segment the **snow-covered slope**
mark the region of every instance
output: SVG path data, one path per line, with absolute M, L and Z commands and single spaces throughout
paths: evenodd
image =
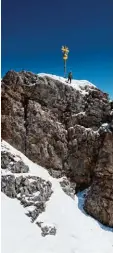
M 37 75 L 44 77 L 45 76 L 46 76 L 51 78 L 55 80 L 57 80 L 63 83 L 68 85 L 73 87 L 74 88 L 78 90 L 84 89 L 85 86 L 88 86 L 93 88 L 97 87 L 88 81 L 86 80 L 74 80 L 73 78 L 71 85 L 70 83 L 68 84 L 67 81 L 68 80 L 62 77 L 50 74 L 42 73 L 41 73 Z
M 46 205 L 46 209 L 37 219 L 38 221 L 43 222 L 44 225 L 48 224 L 56 227 L 57 230 L 56 235 L 49 235 L 45 237 L 42 237 L 40 228 L 34 223 L 31 223 L 29 217 L 25 216 L 26 209 L 21 206 L 18 200 L 9 198 L 2 193 L 2 209 L 1 207 L 2 215 L 2 253 L 69 253 L 109 253 L 113 252 L 113 230 L 101 225 L 95 220 L 89 216 L 85 214 L 82 208 L 83 202 L 83 193 L 79 194 L 75 198 L 74 200 L 68 196 L 63 192 L 59 183 L 58 179 L 53 179 L 48 173 L 45 169 L 35 164 L 28 159 L 21 153 L 3 141 L 2 144 L 2 150 L 8 150 L 22 159 L 25 164 L 29 166 L 30 172 L 29 174 L 38 176 L 45 180 L 49 180 L 52 184 L 53 193 L 50 198 Z M 4 174 L 10 172 L 1 172 Z

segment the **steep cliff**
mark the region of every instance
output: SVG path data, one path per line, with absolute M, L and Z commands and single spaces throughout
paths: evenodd
M 72 181 L 76 183 L 76 192 L 91 186 L 91 188 L 86 199 L 85 209 L 95 217 L 108 225 L 113 226 L 111 219 L 113 211 L 112 210 L 113 200 L 111 196 L 113 192 L 109 191 L 109 187 L 113 181 L 113 154 L 112 150 L 113 134 L 112 122 L 113 118 L 112 111 L 112 103 L 109 102 L 108 95 L 104 93 L 87 81 L 73 81 L 72 85 L 68 85 L 63 78 L 58 78 L 48 75 L 36 75 L 32 73 L 23 71 L 18 73 L 11 71 L 6 74 L 2 81 L 2 138 L 8 142 L 23 153 L 34 162 L 48 169 L 50 173 L 58 176 L 65 175 Z M 111 197 L 106 199 L 109 203 L 105 204 L 110 206 L 110 214 L 106 219 L 102 213 L 104 209 L 104 204 L 97 212 L 97 208 L 90 204 L 94 201 L 94 206 L 97 200 L 101 202 L 101 192 L 104 195 L 103 187 L 108 189 L 108 194 Z M 107 128 L 102 127 L 104 123 L 107 123 Z M 95 201 L 94 200 L 93 195 L 96 190 Z M 106 177 L 107 171 L 109 175 Z

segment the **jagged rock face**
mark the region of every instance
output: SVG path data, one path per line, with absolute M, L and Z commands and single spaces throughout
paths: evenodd
M 13 173 L 25 173 L 29 172 L 29 167 L 24 164 L 21 160 L 18 160 L 15 164 L 15 157 L 9 153 L 7 152 L 1 151 L 1 165 L 2 169 L 7 169 Z
M 76 185 L 77 183 L 76 191 L 81 190 L 85 188 L 91 184 L 91 182 L 94 172 L 95 166 L 97 159 L 98 151 L 100 147 L 101 143 L 100 142 L 99 133 L 96 131 L 91 130 L 93 129 L 87 129 L 84 127 L 79 125 L 75 125 L 75 126 L 68 129 L 69 137 L 68 149 L 67 168 L 68 166 L 67 174 L 71 179 L 76 178 Z
M 109 120 L 110 114 L 110 105 L 107 96 L 99 90 L 93 87 L 86 86 L 82 92 L 71 87 L 49 77 L 43 77 L 35 75 L 29 72 L 23 72 L 17 73 L 10 70 L 2 80 L 2 138 L 22 152 L 33 161 L 49 169 L 50 170 L 61 171 L 61 174 L 66 175 L 71 178 L 72 181 L 76 182 L 77 186 L 76 190 L 83 189 L 91 183 L 97 160 L 97 155 L 101 146 L 99 134 L 96 130 L 101 126 L 101 124 Z
M 75 195 L 76 184 L 75 183 L 71 183 L 66 177 L 62 177 L 60 180 L 60 184 L 62 188 L 63 191 L 69 196 L 73 199 L 74 199 Z
M 26 165 L 24 163 L 20 158 L 16 156 L 11 154 L 10 152 L 6 151 L 3 150 L 1 154 L 2 161 L 1 164 L 2 171 L 1 182 L 1 191 L 9 197 L 12 198 L 17 198 L 24 207 L 28 209 L 26 213 L 27 216 L 30 217 L 32 222 L 35 222 L 40 213 L 44 212 L 46 208 L 46 203 L 49 199 L 53 193 L 52 189 L 52 185 L 50 181 L 46 181 L 39 177 L 28 174 L 30 168 Z M 48 231 L 47 235 L 52 233 Z M 18 171 L 17 173 L 17 169 L 18 167 Z
M 101 222 L 112 227 L 113 227 L 113 133 L 109 131 L 110 132 L 104 132 L 101 137 L 102 139 L 102 144 L 101 148 L 99 152 L 97 163 L 95 170 L 95 176 L 92 184 L 85 201 L 85 205 L 84 207 L 86 211 Z

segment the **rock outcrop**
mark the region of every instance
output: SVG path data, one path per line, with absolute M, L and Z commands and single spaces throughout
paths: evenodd
M 15 156 L 13 155 L 9 152 L 1 151 L 1 165 L 2 169 L 7 169 L 12 172 L 15 173 L 25 173 L 29 172 L 29 167 L 23 163 L 24 162 L 19 159 L 17 157 L 15 162 Z
M 113 115 L 112 110 L 112 102 L 109 102 L 108 95 L 98 89 L 88 82 L 83 87 L 82 85 L 77 89 L 51 77 L 36 75 L 32 73 L 23 71 L 18 73 L 10 70 L 2 80 L 2 138 L 22 152 L 33 161 L 48 169 L 50 173 L 57 177 L 66 176 L 72 182 L 76 184 L 76 192 L 91 186 L 90 192 L 88 194 L 85 205 L 85 209 L 96 218 L 109 225 L 112 226 L 111 215 L 104 220 L 100 214 L 100 210 L 95 212 L 91 204 L 94 192 L 101 192 L 103 187 L 106 185 L 104 182 L 104 174 L 106 170 L 112 170 L 112 164 L 113 156 L 112 151 L 106 149 L 107 153 L 111 152 L 108 160 L 108 155 L 103 151 L 106 140 L 108 139 L 106 147 L 110 145 L 112 138 L 107 136 L 112 136 L 113 125 L 112 120 Z M 109 125 L 109 133 L 103 133 L 103 128 L 100 126 L 107 122 Z M 112 178 L 108 177 L 107 182 L 107 185 L 113 183 Z M 103 177 L 100 178 L 99 171 L 101 167 Z M 101 164 L 101 156 L 103 156 L 103 162 L 105 159 L 105 163 Z M 111 196 L 109 200 L 111 214 L 112 210 L 110 202 Z M 95 189 L 98 180 L 99 184 L 95 191 Z M 101 209 L 104 210 L 104 204 Z M 10 170 L 14 169 L 12 166 Z
M 36 224 L 40 227 L 42 231 L 41 235 L 44 237 L 48 235 L 56 235 L 56 231 L 57 231 L 55 227 L 54 226 L 50 226 L 46 225 L 47 226 L 43 225 L 43 222 L 37 222 Z
M 9 197 L 12 198 L 17 198 L 23 206 L 25 208 L 27 208 L 26 215 L 30 218 L 32 222 L 35 222 L 38 217 L 40 213 L 44 212 L 46 208 L 46 203 L 49 199 L 51 196 L 53 192 L 52 190 L 52 186 L 51 182 L 43 180 L 42 178 L 29 174 L 29 166 L 25 165 L 23 161 L 16 156 L 11 154 L 11 153 L 6 150 L 3 150 L 1 154 L 2 160 L 1 167 L 2 171 L 1 182 L 1 191 Z M 51 230 L 52 229 L 48 230 L 47 234 L 51 234 Z M 44 231 L 42 231 L 45 237 L 45 235 Z M 17 172 L 17 167 L 18 169 L 18 175 Z M 22 170 L 20 169 L 23 168 Z M 26 170 L 27 167 L 27 172 Z
M 84 207 L 87 212 L 104 224 L 113 227 L 113 132 L 110 131 L 110 127 L 106 125 L 104 132 L 101 133 L 102 143 L 102 145 L 99 152 L 96 166 L 95 170 L 95 174 L 93 180 L 93 182 L 87 195 L 86 198 Z
M 106 122 L 110 112 L 110 105 L 106 95 L 92 86 L 87 85 L 79 90 L 77 90 L 57 80 L 55 80 L 47 76 L 41 77 L 28 72 L 22 72 L 18 73 L 11 71 L 6 74 L 2 81 L 2 138 L 22 152 L 33 161 L 49 169 L 59 170 L 64 174 L 70 177 L 76 182 L 81 189 L 90 184 L 94 167 L 95 167 L 95 159 L 97 156 L 100 144 L 98 133 L 96 131 L 102 123 Z

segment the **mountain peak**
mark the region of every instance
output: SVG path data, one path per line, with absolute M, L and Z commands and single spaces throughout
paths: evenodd
M 17 150 L 10 147 L 3 140 L 2 151 L 2 192 L 11 198 L 14 198 L 14 210 L 20 209 L 17 200 L 29 210 L 28 215 L 39 231 L 35 245 L 33 237 L 36 239 L 36 235 L 32 237 L 29 231 L 20 238 L 22 243 L 24 238 L 31 238 L 29 243 L 25 242 L 23 250 L 20 248 L 21 253 L 37 252 L 37 247 L 40 252 L 70 253 L 78 251 L 78 253 L 93 252 L 105 253 L 112 251 L 112 247 L 111 234 L 107 232 L 112 230 L 106 226 L 113 227 L 113 150 L 113 103 L 109 100 L 108 95 L 91 84 L 87 81 L 73 80 L 70 86 L 64 78 L 45 74 L 35 74 L 25 71 L 18 72 L 9 71 L 2 80 L 1 96 L 2 100 L 1 106 L 2 138 Z M 4 204 L 9 211 L 11 200 L 3 197 Z M 51 235 L 52 239 L 44 240 L 43 237 Z M 13 253 L 19 250 L 15 247 L 9 251 Z M 89 216 L 86 213 L 98 220 L 101 224 L 97 222 Z M 104 243 L 100 245 L 101 235 Z M 11 217 L 15 217 L 15 212 Z M 21 215 L 19 210 L 18 216 Z M 43 234 L 42 238 L 39 233 Z M 3 253 L 7 253 L 6 249 Z M 89 239 L 92 244 L 89 244 Z M 85 193 L 82 194 L 85 189 Z

